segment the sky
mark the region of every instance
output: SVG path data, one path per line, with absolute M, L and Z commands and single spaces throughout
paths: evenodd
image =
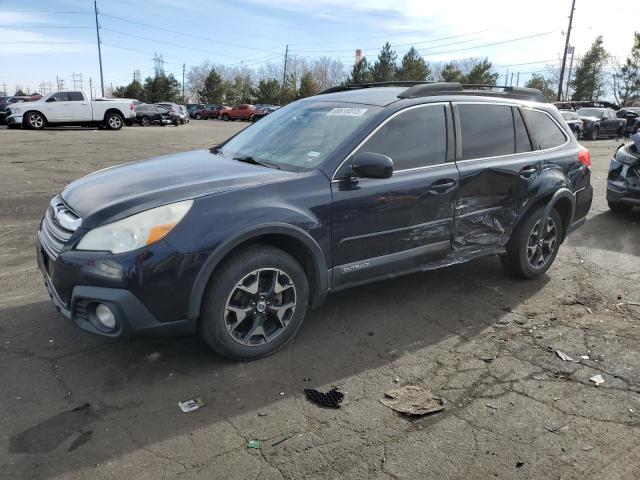
M 413 44 L 428 62 L 488 56 L 503 83 L 506 72 L 520 73 L 520 85 L 535 72 L 544 72 L 546 63 L 558 65 L 563 51 L 571 0 L 494 0 L 487 2 L 472 0 L 439 1 L 423 0 L 138 0 L 98 0 L 98 6 L 105 88 L 129 83 L 136 68 L 145 77 L 154 73 L 154 53 L 163 54 L 165 71 L 182 81 L 182 66 L 190 67 L 206 60 L 219 64 L 256 68 L 267 62 L 282 62 L 287 44 L 291 54 L 310 59 L 326 56 L 341 60 L 348 71 L 354 60 L 354 49 L 359 48 L 372 61 L 385 41 L 389 41 L 400 58 Z M 89 78 L 96 89 L 100 80 L 93 0 L 0 0 L 0 92 L 5 87 L 11 94 L 17 84 L 39 92 L 42 82 L 55 90 L 57 79 L 64 81 L 65 88 L 73 87 L 74 75 L 79 89 L 81 73 L 84 89 L 88 90 Z M 601 0 L 577 0 L 571 40 L 577 56 L 584 53 L 598 34 L 603 36 L 606 50 L 622 61 L 631 49 L 635 22 L 626 20 L 640 17 L 640 2 L 627 2 L 609 10 Z

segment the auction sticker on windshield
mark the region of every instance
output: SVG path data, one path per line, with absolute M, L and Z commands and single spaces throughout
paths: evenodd
M 366 113 L 368 109 L 364 108 L 351 108 L 337 107 L 328 112 L 326 116 L 340 116 L 359 117 Z

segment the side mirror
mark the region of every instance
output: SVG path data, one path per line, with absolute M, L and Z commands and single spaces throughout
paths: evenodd
M 45 102 L 49 103 L 47 102 L 53 102 L 57 101 L 55 97 L 51 97 Z
M 390 178 L 393 174 L 393 162 L 390 157 L 380 154 L 369 152 L 364 152 L 356 155 L 352 162 L 351 168 L 353 173 L 357 176 L 363 178 L 370 178 L 383 179 Z

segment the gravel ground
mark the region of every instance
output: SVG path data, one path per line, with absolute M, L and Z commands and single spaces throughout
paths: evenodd
M 496 257 L 365 286 L 331 295 L 323 307 L 312 312 L 294 342 L 273 357 L 251 363 L 234 363 L 218 358 L 196 337 L 128 342 L 113 341 L 83 333 L 61 319 L 50 303 L 36 266 L 34 246 L 36 227 L 49 199 L 71 180 L 99 168 L 159 154 L 208 147 L 236 132 L 246 124 L 195 120 L 184 127 L 128 127 L 118 132 L 72 129 L 33 131 L 0 130 L 0 408 L 0 477 L 10 479 L 96 479 L 223 478 L 246 479 L 356 478 L 367 479 L 487 478 L 640 479 L 640 281 L 640 209 L 623 216 L 608 212 L 604 198 L 607 165 L 618 143 L 612 140 L 585 143 L 592 153 L 595 199 L 587 224 L 568 238 L 550 272 L 533 282 L 514 281 L 503 272 Z M 426 387 L 446 400 L 446 410 L 414 420 L 401 416 L 378 402 L 387 390 L 410 384 Z M 335 384 L 346 394 L 343 409 L 321 409 L 305 401 L 303 388 L 329 389 Z M 195 412 L 182 414 L 176 403 L 200 395 L 208 404 Z M 555 352 L 557 348 L 578 361 L 562 361 Z M 247 449 L 248 440 L 260 439 L 261 449 Z M 600 373 L 605 383 L 597 386 L 588 378 Z

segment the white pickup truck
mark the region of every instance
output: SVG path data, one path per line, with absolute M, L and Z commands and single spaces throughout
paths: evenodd
M 24 103 L 12 104 L 7 112 L 6 121 L 9 128 L 21 126 L 28 129 L 41 129 L 49 125 L 60 125 L 101 126 L 113 130 L 119 130 L 125 124 L 131 124 L 136 116 L 133 100 L 117 99 L 90 100 L 86 93 L 78 91 L 62 91 L 47 95 L 36 101 Z

